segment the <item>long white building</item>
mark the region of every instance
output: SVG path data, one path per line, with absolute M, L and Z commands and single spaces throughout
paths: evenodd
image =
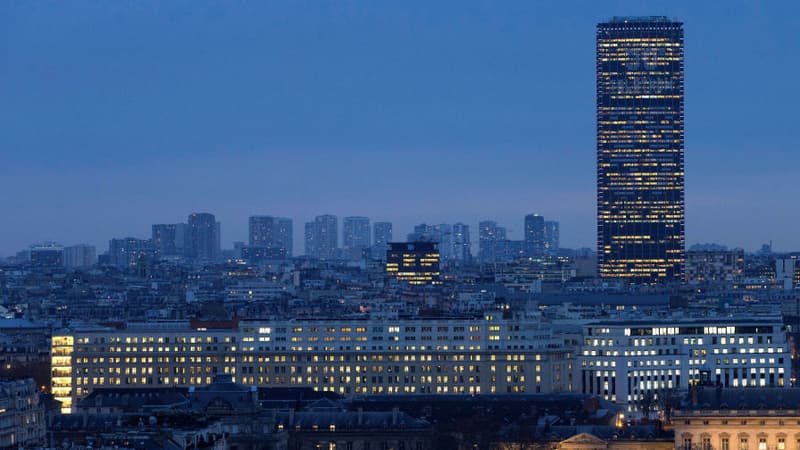
M 499 312 L 476 317 L 424 318 L 292 319 L 271 321 L 191 322 L 153 322 L 114 328 L 72 329 L 54 333 L 52 340 L 52 391 L 67 413 L 75 403 L 98 387 L 185 387 L 209 384 L 217 373 L 231 374 L 236 383 L 268 387 L 303 386 L 350 396 L 372 394 L 458 394 L 527 393 L 573 391 L 574 348 L 553 337 L 552 330 L 535 318 L 519 314 L 506 318 Z
M 585 325 L 583 331 L 584 340 L 579 362 L 580 370 L 578 389 L 584 393 L 597 394 L 607 400 L 626 405 L 629 411 L 641 410 L 643 403 L 648 402 L 658 410 L 659 397 L 673 391 L 685 391 L 691 385 L 716 385 L 735 388 L 760 387 L 787 387 L 790 383 L 791 358 L 781 316 L 746 317 L 713 317 L 698 319 L 678 318 L 642 321 L 599 321 Z

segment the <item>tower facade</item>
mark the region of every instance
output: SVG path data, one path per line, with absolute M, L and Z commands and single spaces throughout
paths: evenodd
M 597 26 L 597 205 L 598 273 L 602 278 L 623 280 L 635 283 L 647 283 L 682 280 L 685 255 L 684 215 L 684 57 L 683 24 L 663 17 L 613 18 Z

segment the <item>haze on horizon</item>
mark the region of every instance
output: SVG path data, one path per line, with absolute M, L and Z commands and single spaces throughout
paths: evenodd
M 111 237 L 149 237 L 151 224 L 184 221 L 191 211 L 210 211 L 222 222 L 223 246 L 246 239 L 248 215 L 271 214 L 294 218 L 296 248 L 301 251 L 303 222 L 318 214 L 361 215 L 394 222 L 395 239 L 402 239 L 416 223 L 464 222 L 471 225 L 475 240 L 478 220 L 492 219 L 509 228 L 511 238 L 521 238 L 523 215 L 535 212 L 560 221 L 563 247 L 595 247 L 595 24 L 616 15 L 664 15 L 684 22 L 686 57 L 686 243 L 715 242 L 752 250 L 771 239 L 778 250 L 800 250 L 796 201 L 800 166 L 795 107 L 800 101 L 796 75 L 800 70 L 800 4 L 796 2 L 649 2 L 641 1 L 545 3 L 519 1 L 497 2 L 291 2 L 224 4 L 201 1 L 113 3 L 78 1 L 68 3 L 0 2 L 0 209 L 3 215 L 0 255 L 8 256 L 34 242 L 93 243 L 102 251 Z

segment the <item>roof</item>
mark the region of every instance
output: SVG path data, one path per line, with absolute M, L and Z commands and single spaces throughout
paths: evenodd
M 736 388 L 707 387 L 696 390 L 696 399 L 692 392 L 678 411 L 674 411 L 674 415 L 695 415 L 705 412 L 728 413 L 732 415 L 800 415 L 800 390 L 784 388 Z

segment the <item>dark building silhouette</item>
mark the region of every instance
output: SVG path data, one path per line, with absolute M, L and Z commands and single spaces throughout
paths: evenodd
M 524 252 L 526 257 L 541 258 L 545 253 L 545 221 L 543 216 L 536 214 L 530 214 L 525 216 L 524 223 L 525 228 L 524 245 Z
M 685 238 L 684 230 L 684 60 L 683 25 L 663 17 L 614 18 L 597 26 L 597 158 L 598 272 L 601 277 L 640 283 L 681 280 L 683 276 Z
M 200 259 L 214 259 L 220 254 L 220 225 L 215 219 L 215 215 L 208 213 L 192 213 L 188 219 L 188 223 L 191 239 L 190 237 L 191 246 L 187 256 Z

